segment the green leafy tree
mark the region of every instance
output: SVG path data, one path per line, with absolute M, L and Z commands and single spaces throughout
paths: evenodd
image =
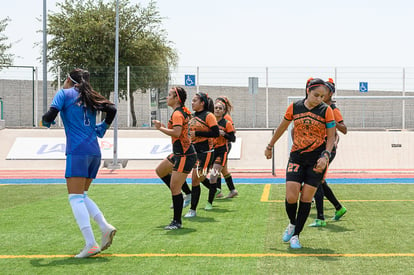
M 48 58 L 52 64 L 52 71 L 59 67 L 66 73 L 76 67 L 84 68 L 90 71 L 92 87 L 108 98 L 114 88 L 114 80 L 116 9 L 115 0 L 108 3 L 102 0 L 67 0 L 57 4 L 61 11 L 48 15 L 48 34 L 51 38 L 48 44 Z M 165 89 L 168 84 L 170 69 L 176 65 L 177 59 L 177 53 L 166 37 L 166 32 L 162 27 L 162 19 L 154 1 L 150 1 L 146 7 L 137 4 L 133 5 L 127 0 L 119 0 L 119 98 L 126 98 L 126 67 L 130 66 L 130 100 L 133 126 L 136 126 L 133 91 L 139 91 L 144 92 L 148 89 Z
M 12 44 L 7 42 L 8 39 L 4 32 L 10 20 L 9 18 L 5 18 L 0 20 L 0 65 L 6 66 L 8 65 L 12 65 L 14 55 L 9 53 L 8 54 L 8 50 L 12 47 Z

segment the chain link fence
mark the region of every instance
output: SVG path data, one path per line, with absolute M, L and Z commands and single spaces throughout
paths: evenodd
M 414 101 L 410 99 L 389 101 L 381 100 L 363 100 L 367 96 L 414 96 L 414 68 L 380 67 L 202 67 L 193 67 L 179 67 L 169 71 L 168 68 L 154 67 L 119 67 L 119 78 L 118 126 L 122 128 L 139 127 L 150 127 L 152 119 L 156 118 L 166 122 L 171 112 L 166 106 L 165 99 L 169 87 L 176 85 L 185 87 L 188 93 L 187 106 L 191 107 L 191 99 L 197 91 L 207 92 L 212 99 L 222 95 L 228 96 L 234 105 L 233 118 L 237 128 L 272 128 L 277 126 L 283 117 L 288 104 L 288 97 L 304 96 L 306 80 L 310 77 L 333 78 L 337 88 L 336 96 L 360 96 L 361 100 L 346 100 L 338 98 L 337 103 L 343 114 L 346 123 L 349 129 L 414 129 Z M 35 67 L 26 66 L 1 67 L 0 74 L 0 96 L 3 102 L 3 117 L 6 127 L 37 127 L 43 112 L 43 98 L 42 81 L 37 79 L 43 73 Z M 98 91 L 107 95 L 112 101 L 114 86 L 113 67 L 100 67 L 98 68 L 86 68 L 90 71 L 92 86 Z M 68 72 L 64 70 L 48 75 L 47 103 L 50 104 L 55 93 L 63 84 Z M 258 88 L 255 93 L 249 92 L 248 81 L 249 77 L 258 78 Z M 366 83 L 367 92 L 360 92 L 360 83 Z M 60 122 L 54 127 L 62 127 Z M 192 81 L 186 83 L 186 78 Z

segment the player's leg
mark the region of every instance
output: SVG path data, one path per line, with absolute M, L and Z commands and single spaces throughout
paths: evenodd
M 324 215 L 324 206 L 323 202 L 324 196 L 324 189 L 322 188 L 322 184 L 318 186 L 318 187 L 314 197 L 315 203 L 316 204 L 317 216 L 314 222 L 309 225 L 311 227 L 322 227 L 326 226 L 326 223 Z

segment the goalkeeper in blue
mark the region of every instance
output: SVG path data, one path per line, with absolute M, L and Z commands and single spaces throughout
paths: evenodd
M 101 153 L 97 137 L 103 137 L 116 115 L 116 107 L 112 103 L 93 89 L 89 82 L 89 73 L 81 69 L 74 69 L 67 76 L 62 89 L 58 91 L 54 97 L 49 110 L 42 117 L 42 125 L 49 128 L 59 113 L 63 122 L 66 136 L 66 166 L 65 175 L 69 200 L 74 216 L 85 241 L 85 246 L 74 258 L 85 258 L 95 255 L 108 248 L 112 243 L 113 238 L 116 232 L 116 228 L 107 222 L 103 214 L 97 205 L 88 195 L 88 190 L 99 169 L 101 161 Z M 101 245 L 97 244 L 91 227 L 90 218 L 94 219 L 99 226 L 102 233 Z M 106 114 L 104 121 L 97 124 L 96 119 L 98 110 Z

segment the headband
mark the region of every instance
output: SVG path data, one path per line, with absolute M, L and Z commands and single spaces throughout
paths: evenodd
M 222 97 L 219 97 L 216 99 L 222 102 L 226 105 L 228 104 L 227 100 L 226 99 Z
M 204 100 L 205 106 L 205 108 L 208 108 L 208 94 L 200 92 L 195 94 L 198 95 L 203 102 Z
M 178 91 L 176 87 L 174 87 L 174 88 L 176 95 L 178 98 L 181 104 L 183 104 L 183 103 L 179 95 Z
M 80 84 L 78 82 L 73 79 L 70 75 L 69 73 L 68 76 L 68 77 L 73 83 L 78 84 Z

